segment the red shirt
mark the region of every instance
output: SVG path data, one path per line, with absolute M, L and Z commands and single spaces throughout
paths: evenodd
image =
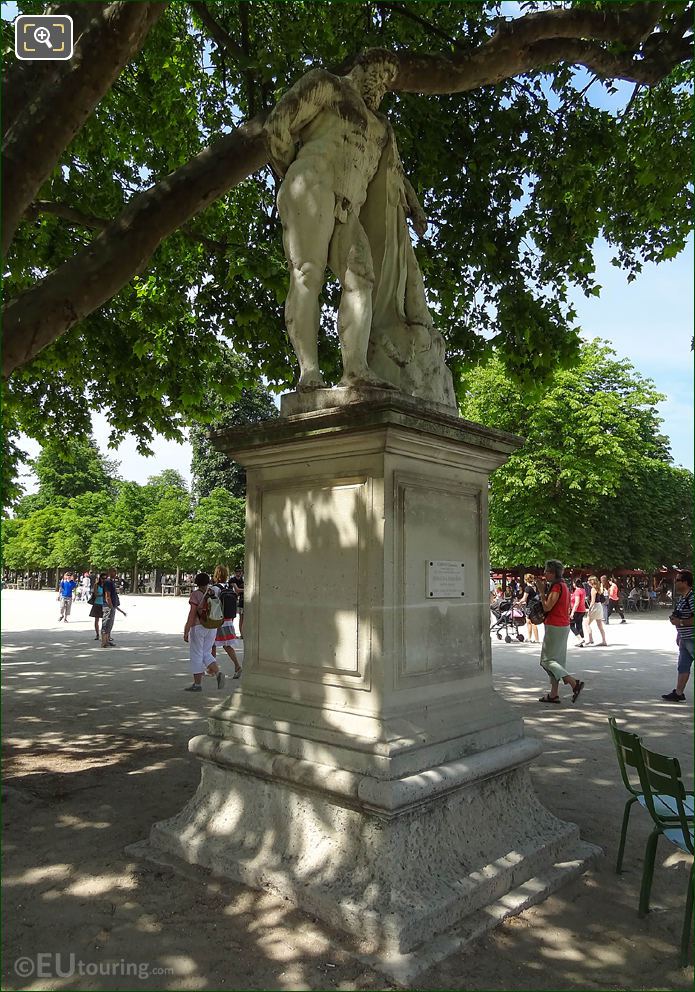
M 576 613 L 582 613 L 586 611 L 586 595 L 583 588 L 575 588 L 572 594 L 572 606 Z
M 551 626 L 569 626 L 569 603 L 570 595 L 568 586 L 562 581 L 553 583 L 548 595 L 552 592 L 559 589 L 560 594 L 554 606 L 545 616 L 545 624 Z

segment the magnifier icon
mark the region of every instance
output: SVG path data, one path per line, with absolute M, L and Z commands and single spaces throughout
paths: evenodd
M 48 28 L 39 25 L 34 32 L 34 40 L 38 43 L 46 45 L 48 49 L 52 50 L 52 46 L 50 42 L 50 32 Z

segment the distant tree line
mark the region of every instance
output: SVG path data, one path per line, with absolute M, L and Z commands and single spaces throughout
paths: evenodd
M 692 564 L 693 474 L 673 464 L 656 406 L 664 397 L 625 360 L 617 358 L 611 349 L 595 341 L 582 346 L 578 365 L 555 372 L 536 395 L 520 392 L 499 356 L 478 368 L 463 384 L 459 396 L 463 417 L 524 436 L 527 441 L 490 479 L 490 560 L 499 568 L 536 567 L 552 556 L 575 568 L 596 565 L 654 570 L 663 565 L 685 567 Z M 189 430 L 193 451 L 191 492 L 180 474 L 169 469 L 151 477 L 145 485 L 119 480 L 116 464 L 100 454 L 94 442 L 77 438 L 48 441 L 34 464 L 39 490 L 16 503 L 14 518 L 4 520 L 4 565 L 12 570 L 37 571 L 49 568 L 113 566 L 133 573 L 133 588 L 137 588 L 135 572 L 155 569 L 170 572 L 244 561 L 245 477 L 242 467 L 211 447 L 207 426 L 197 425 Z M 278 415 L 273 400 L 261 387 L 244 391 L 233 404 L 209 402 L 210 426 L 240 428 Z
M 3 565 L 16 571 L 41 571 L 46 569 L 115 567 L 133 574 L 133 588 L 137 588 L 137 572 L 156 569 L 168 572 L 208 567 L 221 562 L 233 567 L 244 561 L 245 497 L 244 468 L 218 452 L 210 444 L 207 426 L 197 425 L 191 428 L 193 487 L 191 492 L 181 474 L 171 469 L 150 477 L 145 485 L 119 479 L 117 463 L 101 455 L 94 441 L 77 436 L 48 442 L 32 465 L 38 481 L 38 491 L 19 499 L 12 518 L 3 520 Z M 212 427 L 239 426 L 278 415 L 274 402 L 263 389 L 245 389 L 237 401 L 211 410 Z

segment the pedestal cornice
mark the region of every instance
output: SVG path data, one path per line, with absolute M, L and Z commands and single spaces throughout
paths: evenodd
M 267 454 L 268 446 L 339 436 L 343 444 L 353 434 L 401 428 L 427 436 L 430 443 L 434 439 L 461 445 L 469 449 L 482 448 L 496 456 L 500 464 L 524 443 L 524 439 L 514 434 L 481 425 L 450 414 L 441 409 L 424 406 L 421 402 L 384 390 L 372 390 L 369 399 L 357 399 L 332 406 L 294 414 L 237 429 L 225 429 L 212 432 L 213 445 L 219 450 L 244 463 L 253 459 L 254 452 L 261 449 Z M 339 390 L 318 390 L 322 393 L 335 394 Z M 289 394 L 289 399 L 302 398 L 302 394 Z M 283 400 L 283 408 L 294 409 L 285 402 L 287 395 Z

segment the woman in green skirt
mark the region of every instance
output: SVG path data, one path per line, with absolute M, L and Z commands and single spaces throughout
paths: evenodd
M 541 703 L 560 704 L 559 689 L 560 680 L 572 688 L 572 703 L 576 702 L 585 684 L 569 674 L 565 668 L 569 628 L 570 596 L 568 587 L 562 579 L 564 569 L 562 563 L 556 560 L 548 560 L 545 565 L 544 577 L 536 582 L 536 586 L 545 614 L 545 633 L 541 651 L 540 664 L 550 678 L 550 691 L 539 699 Z

